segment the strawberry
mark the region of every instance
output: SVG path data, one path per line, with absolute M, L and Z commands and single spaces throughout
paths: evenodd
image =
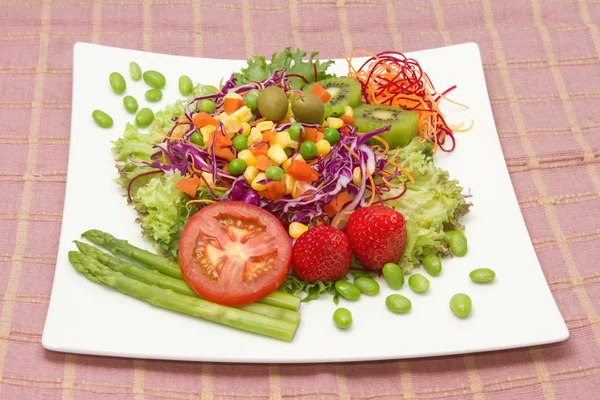
M 303 280 L 313 283 L 319 280 L 325 282 L 341 278 L 348 272 L 352 259 L 352 252 L 348 238 L 345 233 L 330 226 L 319 226 L 309 230 L 301 235 L 296 241 L 293 247 L 292 254 L 292 265 L 297 275 Z
M 356 210 L 349 216 L 345 231 L 349 239 L 352 250 L 360 263 L 367 268 L 381 270 L 385 264 L 390 262 L 397 263 L 404 250 L 406 241 L 406 230 L 405 219 L 401 213 L 391 208 L 384 206 L 371 206 Z

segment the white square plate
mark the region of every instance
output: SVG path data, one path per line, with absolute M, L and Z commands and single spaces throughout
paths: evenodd
M 473 209 L 463 220 L 469 240 L 469 254 L 465 257 L 445 261 L 442 275 L 431 279 L 431 288 L 426 294 L 416 295 L 405 286 L 400 292 L 412 299 L 413 309 L 408 315 L 394 315 L 385 308 L 385 298 L 390 292 L 384 283 L 380 294 L 374 297 L 362 296 L 360 301 L 350 304 L 342 299 L 340 304 L 352 310 L 354 322 L 350 331 L 339 331 L 331 321 L 335 307 L 330 296 L 302 305 L 302 322 L 293 342 L 288 343 L 239 331 L 158 308 L 88 281 L 69 264 L 66 253 L 75 248 L 71 242 L 87 229 L 100 229 L 151 250 L 150 243 L 142 238 L 133 208 L 128 206 L 121 190 L 113 181 L 116 175 L 110 143 L 121 135 L 124 124 L 133 118 L 124 109 L 120 97 L 111 92 L 108 81 L 110 72 L 119 71 L 128 78 L 128 63 L 135 60 L 145 69 L 155 69 L 164 73 L 168 81 L 161 103 L 146 104 L 143 94 L 147 87 L 143 82 L 128 81 L 127 93 L 135 96 L 141 105 L 157 110 L 179 98 L 177 80 L 181 74 L 189 75 L 195 83 L 216 84 L 244 65 L 243 61 L 180 57 L 79 43 L 74 46 L 72 118 L 68 175 L 62 229 L 53 289 L 42 342 L 46 349 L 66 352 L 129 357 L 226 362 L 287 363 L 354 361 L 434 356 L 504 349 L 556 342 L 566 339 L 569 334 L 544 277 L 521 214 L 503 156 L 490 105 L 478 45 L 471 43 L 413 53 L 439 90 L 458 85 L 451 97 L 471 107 L 467 112 L 446 103 L 445 110 L 450 123 L 473 118 L 475 126 L 469 133 L 457 134 L 457 149 L 449 155 L 437 153 L 435 161 L 472 193 Z M 469 293 L 473 301 L 473 313 L 463 321 L 449 311 L 448 300 L 457 292 Z M 497 272 L 497 279 L 490 285 L 473 285 L 468 276 L 470 270 L 487 266 Z M 95 125 L 90 113 L 98 107 L 114 117 L 114 128 L 106 130 Z M 331 69 L 338 74 L 346 74 L 345 61 L 341 60 Z

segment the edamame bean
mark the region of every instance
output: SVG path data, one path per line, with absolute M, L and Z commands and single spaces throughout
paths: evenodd
M 404 274 L 401 268 L 396 264 L 392 263 L 388 263 L 383 266 L 382 272 L 383 275 L 390 288 L 394 290 L 398 290 L 402 288 L 405 280 Z
M 463 293 L 458 293 L 453 296 L 450 300 L 449 304 L 452 311 L 457 317 L 463 318 L 469 315 L 471 311 L 472 307 L 472 303 L 471 298 L 467 295 Z
M 113 119 L 106 113 L 100 110 L 95 110 L 92 112 L 92 116 L 96 123 L 100 126 L 106 128 L 110 128 L 113 124 Z
M 345 280 L 339 280 L 335 282 L 335 288 L 338 293 L 345 298 L 349 300 L 358 300 L 360 296 L 361 292 L 359 288 L 355 285 Z
M 162 98 L 162 91 L 158 89 L 150 89 L 145 92 L 145 97 L 148 101 L 152 102 L 156 102 L 161 100 Z
M 193 88 L 193 84 L 192 79 L 185 75 L 182 75 L 179 79 L 179 89 L 182 95 L 187 96 L 192 92 Z
M 479 283 L 488 283 L 494 280 L 496 275 L 494 271 L 490 269 L 486 268 L 480 268 L 472 271 L 469 275 L 470 279 L 474 282 Z
M 216 87 L 209 85 L 197 85 L 193 90 L 194 95 L 198 97 L 203 96 L 214 94 L 218 93 L 218 89 Z
M 455 233 L 459 231 L 453 230 L 449 230 L 451 231 L 446 231 L 444 235 L 443 241 L 447 244 L 449 243 L 451 236 Z
M 109 81 L 113 91 L 118 94 L 120 94 L 124 92 L 126 88 L 126 82 L 124 78 L 120 73 L 116 72 L 112 72 L 109 76 Z
M 358 277 L 354 280 L 354 284 L 359 288 L 360 292 L 366 295 L 372 296 L 378 294 L 380 290 L 380 286 L 377 281 L 371 278 L 367 277 Z
M 428 279 L 424 276 L 420 274 L 414 274 L 409 277 L 409 278 L 408 282 L 409 286 L 414 292 L 418 293 L 422 293 L 427 291 L 430 285 L 430 283 Z
M 204 99 L 199 102 L 199 111 L 204 112 L 210 114 L 214 113 L 216 108 L 214 101 L 213 101 L 209 99 Z
M 142 72 L 140 67 L 138 63 L 134 62 L 130 62 L 129 66 L 129 70 L 131 78 L 135 81 L 136 81 L 140 80 L 142 76 Z
M 463 232 L 457 231 L 450 237 L 449 244 L 450 248 L 453 254 L 460 257 L 465 256 L 468 250 L 467 239 Z
M 137 100 L 133 97 L 128 95 L 123 98 L 123 103 L 125 108 L 128 112 L 132 113 L 136 112 L 138 108 L 138 104 Z
M 141 108 L 143 109 L 139 110 L 136 116 L 136 124 L 141 127 L 143 127 L 147 126 L 151 124 L 154 118 L 154 114 L 151 109 L 147 108 Z
M 334 323 L 337 327 L 341 329 L 345 329 L 349 328 L 352 323 L 352 314 L 348 309 L 344 308 L 338 308 L 333 314 L 333 319 Z
M 410 300 L 406 297 L 402 295 L 398 294 L 392 294 L 387 297 L 385 303 L 387 308 L 391 311 L 397 313 L 405 313 L 411 310 L 412 304 Z
M 440 258 L 435 254 L 430 254 L 425 256 L 422 263 L 424 268 L 430 276 L 437 276 L 441 273 L 442 269 L 442 264 Z
M 160 89 L 165 86 L 166 82 L 164 75 L 157 71 L 153 70 L 148 70 L 143 73 L 143 78 L 146 83 L 154 88 L 159 89 Z

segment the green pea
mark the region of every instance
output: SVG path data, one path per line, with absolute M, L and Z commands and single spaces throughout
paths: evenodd
M 274 181 L 280 181 L 282 178 L 284 173 L 283 169 L 277 166 L 271 166 L 266 169 L 265 174 L 266 178 L 271 179 Z
M 435 254 L 429 254 L 423 258 L 423 266 L 429 275 L 433 276 L 437 276 L 441 273 L 442 269 L 442 264 L 440 258 Z
M 194 132 L 190 137 L 190 141 L 198 146 L 203 146 L 204 144 L 203 135 L 199 132 Z
M 408 282 L 409 286 L 414 292 L 418 293 L 422 293 L 427 291 L 430 285 L 430 283 L 428 279 L 424 276 L 420 274 L 414 274 L 409 277 L 409 278 Z
M 467 295 L 463 293 L 458 293 L 453 296 L 450 300 L 449 304 L 452 311 L 456 316 L 462 318 L 467 316 L 470 314 L 472 307 L 472 303 L 471 298 Z
M 377 281 L 371 278 L 367 277 L 358 277 L 354 280 L 354 284 L 359 288 L 360 292 L 366 295 L 372 296 L 378 294 L 380 290 L 380 286 Z
M 398 294 L 392 294 L 387 297 L 385 303 L 387 308 L 391 311 L 397 313 L 405 313 L 411 310 L 412 304 L 410 300 L 406 297 L 402 295 Z
M 341 329 L 345 329 L 349 328 L 352 323 L 352 314 L 348 309 L 344 308 L 338 308 L 333 314 L 333 319 L 334 323 L 337 327 Z
M 299 123 L 293 123 L 287 130 L 290 136 L 291 140 L 299 141 L 301 136 L 304 136 L 304 130 L 303 126 Z
M 137 100 L 133 97 L 128 95 L 123 98 L 123 103 L 125 108 L 128 112 L 132 113 L 136 112 L 138 108 L 138 104 Z
M 193 90 L 194 95 L 198 97 L 203 96 L 210 95 L 218 93 L 218 89 L 215 87 L 211 85 L 197 85 Z
M 244 98 L 244 105 L 248 107 L 253 112 L 257 110 L 258 106 L 258 96 L 260 93 L 257 89 L 253 89 L 246 94 Z
M 389 287 L 394 290 L 400 290 L 404 284 L 405 279 L 403 271 L 397 264 L 391 263 L 386 263 L 382 269 L 382 273 Z
M 240 151 L 248 148 L 248 136 L 238 135 L 233 139 L 233 146 L 236 150 Z
M 153 70 L 148 70 L 143 73 L 143 78 L 146 83 L 154 88 L 159 89 L 163 88 L 165 86 L 166 82 L 164 75 L 157 71 Z
M 109 81 L 113 91 L 118 94 L 120 94 L 124 92 L 126 88 L 126 82 L 124 78 L 120 73 L 116 72 L 112 72 L 109 76 Z
M 311 141 L 305 141 L 301 143 L 300 148 L 300 153 L 302 157 L 306 160 L 313 158 L 316 154 L 317 152 L 317 148 L 315 143 Z
M 236 159 L 231 160 L 229 164 L 228 171 L 233 175 L 238 176 L 244 173 L 244 172 L 246 168 L 246 164 L 244 160 L 239 158 L 234 158 Z
M 140 80 L 142 76 L 142 72 L 140 67 L 138 63 L 134 62 L 130 62 L 129 66 L 129 70 L 131 78 L 135 81 L 136 81 Z
M 450 237 L 449 244 L 451 250 L 454 255 L 461 257 L 465 255 L 468 250 L 467 239 L 463 232 L 457 231 Z
M 187 96 L 192 92 L 193 88 L 193 84 L 192 79 L 185 75 L 181 75 L 179 79 L 179 89 L 181 94 L 185 96 Z
M 324 139 L 328 141 L 331 145 L 333 145 L 338 142 L 340 138 L 340 134 L 338 130 L 333 128 L 327 128 L 324 132 Z
M 113 119 L 106 113 L 100 110 L 95 110 L 92 112 L 92 116 L 96 123 L 100 126 L 106 128 L 110 128 L 113 124 Z
M 151 109 L 147 108 L 141 108 L 143 109 L 139 110 L 136 116 L 136 124 L 141 127 L 144 127 L 150 125 L 154 119 L 154 114 Z
M 332 112 L 332 108 L 330 104 L 329 103 L 325 103 L 324 106 L 324 112 L 323 119 L 325 119 L 331 116 Z
M 349 300 L 358 300 L 360 296 L 361 292 L 359 288 L 355 285 L 345 280 L 339 280 L 335 282 L 335 288 L 338 293 L 345 298 Z
M 150 89 L 145 92 L 145 97 L 148 101 L 152 102 L 156 102 L 161 100 L 162 98 L 162 91 L 158 89 Z
M 344 115 L 345 111 L 343 106 L 339 105 L 336 105 L 332 106 L 332 116 L 337 117 Z
M 496 275 L 494 271 L 490 269 L 486 268 L 480 268 L 472 271 L 469 275 L 470 279 L 474 282 L 479 283 L 488 283 L 494 280 Z
M 209 99 L 204 99 L 199 102 L 199 111 L 204 112 L 209 114 L 213 114 L 215 111 L 216 107 L 215 102 Z

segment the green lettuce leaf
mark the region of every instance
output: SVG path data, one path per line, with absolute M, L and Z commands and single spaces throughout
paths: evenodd
M 336 293 L 334 285 L 335 281 L 323 282 L 319 281 L 312 283 L 307 282 L 300 279 L 295 275 L 288 275 L 283 283 L 278 290 L 291 294 L 297 294 L 303 292 L 307 294 L 302 300 L 302 302 L 308 302 L 316 299 L 325 294 L 330 294 L 335 295 Z
M 251 59 L 247 60 L 248 65 L 239 72 L 234 73 L 238 87 L 251 81 L 261 81 L 267 78 L 276 71 L 283 68 L 287 68 L 289 74 L 297 74 L 302 76 L 309 82 L 315 82 L 315 65 L 317 70 L 317 80 L 325 79 L 335 75 L 325 73 L 327 69 L 334 62 L 330 60 L 322 63 L 318 60 L 314 60 L 314 57 L 318 55 L 319 51 L 313 51 L 307 61 L 303 60 L 307 53 L 299 49 L 294 52 L 288 47 L 281 52 L 273 54 L 269 63 L 264 56 L 255 56 Z M 295 89 L 300 89 L 306 84 L 302 79 L 293 77 L 289 79 L 291 84 Z
M 409 145 L 399 150 L 398 162 L 410 172 L 415 181 L 414 183 L 407 182 L 407 192 L 399 199 L 387 202 L 386 205 L 393 207 L 403 214 L 407 222 L 407 240 L 405 250 L 399 264 L 406 272 L 419 265 L 426 254 L 434 253 L 444 257 L 452 254 L 443 239 L 446 230 L 463 230 L 464 226 L 459 223 L 458 218 L 468 212 L 471 204 L 467 203 L 462 193 L 463 189 L 457 180 L 451 180 L 447 171 L 435 165 L 427 146 L 422 140 L 415 138 Z M 402 189 L 392 189 L 386 196 L 391 197 L 398 195 Z M 404 175 L 401 179 L 407 181 Z

